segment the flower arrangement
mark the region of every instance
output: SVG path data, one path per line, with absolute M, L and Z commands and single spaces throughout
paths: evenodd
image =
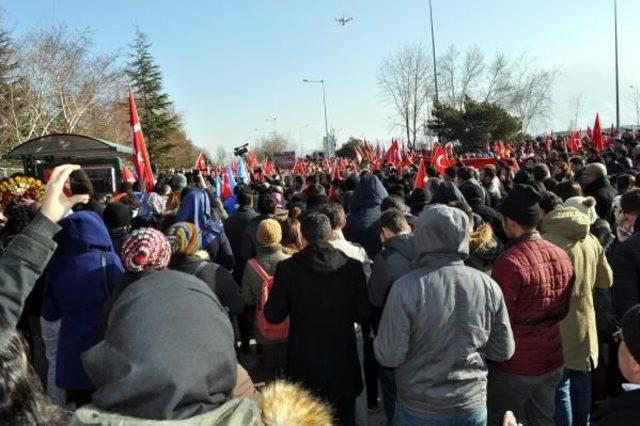
M 14 176 L 0 181 L 0 206 L 3 208 L 12 203 L 20 200 L 35 201 L 41 201 L 44 196 L 45 184 L 40 180 L 32 177 L 24 176 Z

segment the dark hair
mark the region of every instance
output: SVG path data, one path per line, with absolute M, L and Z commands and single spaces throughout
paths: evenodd
M 320 180 L 319 176 L 315 174 L 311 174 L 306 177 L 305 182 L 309 185 L 315 185 L 319 184 Z
M 11 202 L 4 211 L 4 215 L 7 217 L 7 221 L 3 231 L 3 234 L 7 237 L 12 237 L 20 234 L 27 225 L 32 221 L 35 216 L 35 214 L 30 207 L 22 202 Z
M 390 231 L 394 234 L 398 234 L 405 231 L 410 230 L 410 228 L 405 215 L 402 211 L 392 208 L 382 213 L 380 217 L 380 229 L 384 228 Z
M 397 209 L 403 211 L 407 208 L 403 198 L 397 195 L 390 195 L 382 201 L 381 206 L 381 213 L 391 209 Z
M 7 321 L 0 317 L 0 328 L 3 334 L 1 340 L 3 346 L 0 347 L 0 417 L 2 424 L 39 425 L 66 425 L 69 419 L 65 412 L 51 402 L 45 394 L 39 379 L 27 359 L 27 344 L 17 331 L 9 329 Z
M 130 192 L 133 190 L 133 186 L 132 183 L 128 182 L 121 182 L 120 186 L 119 187 L 119 192 L 126 193 L 126 192 Z
M 546 192 L 541 194 L 543 198 L 539 202 L 540 206 L 545 213 L 548 213 L 564 202 L 559 196 L 552 192 Z
M 465 181 L 467 181 L 473 178 L 473 173 L 471 169 L 472 168 L 465 167 L 461 167 L 463 168 L 459 168 L 456 172 L 456 176 L 461 179 Z
M 332 232 L 330 221 L 326 215 L 319 213 L 311 213 L 302 218 L 301 224 L 301 231 L 302 235 L 309 243 L 313 243 L 325 241 L 329 241 Z
M 308 199 L 314 198 L 315 197 L 324 196 L 326 193 L 324 187 L 318 184 L 311 184 L 307 189 L 306 194 Z
M 92 183 L 85 170 L 80 169 L 71 173 L 69 180 L 70 184 L 70 189 L 72 194 L 85 194 L 92 195 L 94 191 Z
M 569 162 L 571 165 L 582 166 L 584 165 L 584 161 L 583 157 L 579 156 L 574 156 L 569 159 Z
M 623 194 L 620 201 L 622 210 L 625 213 L 629 213 L 637 215 L 640 215 L 640 189 L 633 189 Z
M 541 182 L 545 180 L 546 178 L 550 176 L 550 171 L 548 166 L 544 163 L 540 163 L 533 166 L 532 171 L 533 178 L 537 181 Z
M 253 204 L 253 195 L 250 193 L 246 191 L 239 191 L 237 194 L 237 200 L 239 205 L 242 206 L 252 206 Z
M 291 218 L 291 211 L 296 210 L 300 213 L 300 209 L 296 207 L 290 210 L 290 217 L 285 220 L 280 222 L 281 227 L 282 231 L 282 235 L 281 244 L 284 246 L 295 246 L 295 248 L 299 250 L 302 249 L 301 228 L 300 221 L 296 218 Z
M 497 171 L 495 167 L 490 165 L 489 166 L 485 166 L 483 169 L 483 173 L 485 174 L 492 179 L 496 177 L 497 175 Z
M 139 180 L 138 180 L 133 183 L 132 190 L 135 192 L 140 192 L 141 190 L 141 184 Z
M 451 178 L 455 178 L 456 176 L 456 168 L 454 167 L 446 167 L 444 173 L 445 175 L 450 177 Z
M 429 165 L 426 169 L 426 173 L 428 177 L 439 177 L 440 175 L 435 167 L 431 165 Z
M 269 214 L 274 214 L 276 210 L 276 202 L 270 194 L 264 193 L 259 195 L 258 200 L 257 206 L 260 213 L 264 215 Z
M 341 229 L 346 223 L 346 217 L 345 212 L 342 206 L 338 203 L 330 203 L 324 206 L 320 210 L 320 212 L 328 217 L 331 225 L 332 230 Z
M 622 192 L 627 191 L 629 188 L 633 188 L 635 185 L 636 178 L 632 175 L 628 173 L 623 173 L 618 176 L 616 180 L 616 188 L 618 192 Z
M 582 196 L 582 191 L 581 187 L 579 183 L 575 181 L 565 181 L 557 184 L 551 191 L 558 196 L 564 201 L 572 197 L 577 196 Z

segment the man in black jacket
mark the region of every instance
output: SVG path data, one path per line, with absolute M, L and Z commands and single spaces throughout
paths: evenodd
M 621 198 L 620 203 L 626 222 L 632 225 L 635 225 L 634 234 L 630 237 L 617 245 L 611 260 L 611 265 L 614 276 L 614 285 L 611 289 L 613 307 L 617 317 L 621 318 L 630 307 L 640 303 L 640 276 L 638 269 L 640 262 L 640 231 L 638 224 L 640 216 L 640 189 L 635 189 L 625 193 Z
M 241 191 L 236 194 L 239 207 L 224 223 L 224 228 L 230 243 L 234 256 L 236 257 L 237 265 L 234 269 L 234 278 L 238 284 L 241 282 L 241 272 L 237 271 L 243 267 L 238 261 L 239 255 L 241 253 L 244 235 L 245 231 L 251 220 L 258 216 L 258 214 L 253 207 L 253 197 L 251 193 L 245 191 Z
M 302 219 L 301 230 L 305 245 L 304 249 L 278 264 L 274 279 L 274 284 L 264 311 L 266 319 L 273 323 L 281 323 L 288 315 L 290 319 L 286 372 L 289 379 L 302 383 L 320 397 L 331 403 L 335 410 L 338 424 L 348 425 L 355 424 L 355 400 L 363 388 L 356 346 L 354 322 L 365 322 L 370 319 L 371 308 L 368 302 L 363 268 L 357 260 L 349 258 L 330 244 L 331 226 L 327 216 L 317 213 L 312 213 Z
M 414 238 L 404 213 L 396 209 L 391 209 L 382 213 L 380 220 L 380 234 L 384 248 L 376 257 L 373 264 L 372 272 L 367 285 L 369 299 L 372 305 L 377 308 L 376 329 L 377 333 L 377 324 L 391 287 L 396 280 L 411 271 L 412 263 L 415 257 Z M 389 424 L 391 424 L 396 400 L 396 387 L 394 373 L 394 369 L 378 366 L 378 375 L 380 382 L 385 413 Z
M 621 330 L 614 334 L 614 339 L 621 342 L 618 349 L 618 362 L 621 373 L 629 382 L 622 385 L 625 392 L 621 395 L 606 401 L 601 410 L 594 415 L 594 424 L 599 426 L 628 425 L 638 424 L 638 419 L 640 415 L 640 305 L 635 305 L 626 312 L 622 320 Z
M 613 200 L 617 194 L 616 190 L 611 185 L 607 176 L 607 168 L 603 164 L 595 162 L 588 165 L 582 175 L 583 183 L 583 191 L 585 196 L 591 196 L 595 198 L 596 202 L 596 211 L 599 217 L 608 222 L 611 217 Z

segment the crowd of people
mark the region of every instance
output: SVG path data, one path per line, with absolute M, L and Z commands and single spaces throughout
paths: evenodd
M 323 169 L 320 161 L 307 160 L 306 174 L 278 170 L 272 175 L 238 181 L 231 196 L 221 197 L 213 177 L 197 171 L 160 173 L 153 192 L 141 193 L 139 184 L 123 183 L 118 194 L 94 194 L 90 180 L 75 165 L 55 168 L 41 202 L 12 202 L 3 212 L 0 300 L 0 423 L 51 425 L 142 424 L 229 425 L 366 424 L 369 412 L 382 409 L 387 422 L 394 425 L 638 425 L 640 394 L 640 190 L 635 183 L 640 167 L 640 138 L 631 132 L 600 151 L 588 145 L 572 156 L 560 142 L 539 143 L 513 167 L 500 161 L 479 170 L 459 164 L 442 171 L 429 164 L 424 180 L 416 182 L 417 168 L 362 162 L 357 169 L 338 172 Z M 260 384 L 249 372 L 254 357 L 260 358 Z

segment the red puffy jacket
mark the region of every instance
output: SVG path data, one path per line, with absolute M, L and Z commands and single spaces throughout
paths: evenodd
M 543 239 L 536 232 L 524 236 L 515 241 L 496 261 L 493 268 L 492 276 L 502 289 L 509 314 L 515 341 L 515 353 L 509 361 L 497 364 L 497 368 L 503 372 L 522 375 L 541 375 L 563 366 L 562 346 L 558 323 L 568 313 L 571 291 L 574 279 L 573 265 L 565 251 Z

